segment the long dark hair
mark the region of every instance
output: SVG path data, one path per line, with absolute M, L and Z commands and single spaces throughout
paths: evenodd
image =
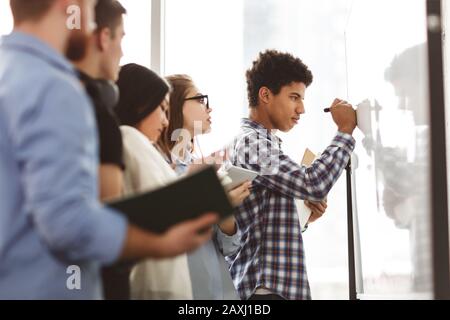
M 158 142 L 159 147 L 165 154 L 167 158 L 172 160 L 171 151 L 176 144 L 176 137 L 172 137 L 175 130 L 183 128 L 184 123 L 183 108 L 185 101 L 190 90 L 194 88 L 195 86 L 192 78 L 187 75 L 173 75 L 166 77 L 172 89 L 170 95 L 170 105 L 169 109 L 170 117 L 168 128 L 165 128 Z
M 148 68 L 135 64 L 127 64 L 121 68 L 117 84 L 119 88 L 120 96 L 116 111 L 118 117 L 122 125 L 127 125 L 135 127 L 144 119 L 159 107 L 170 90 L 170 85 L 164 79 Z

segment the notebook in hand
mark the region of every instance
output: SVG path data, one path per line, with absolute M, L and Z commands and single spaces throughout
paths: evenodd
M 198 217 L 204 213 L 209 212 L 217 212 L 222 220 L 232 214 L 232 208 L 227 195 L 213 167 L 206 168 L 191 175 L 178 180 L 171 184 L 159 189 L 153 191 L 132 196 L 121 200 L 108 203 L 109 206 L 121 212 L 127 217 L 129 222 L 143 229 L 157 233 L 162 233 L 175 224 Z
M 246 181 L 252 181 L 258 176 L 257 172 L 249 170 L 239 167 L 231 165 L 223 166 L 219 169 L 218 173 L 219 177 L 222 177 L 222 183 L 226 191 L 232 190 L 240 185 Z
M 312 211 L 305 205 L 304 200 L 300 200 L 296 199 L 295 201 L 297 208 L 299 217 L 300 225 L 303 232 L 306 228 L 307 223 L 311 215 Z M 304 166 L 308 167 L 313 163 L 316 158 L 316 156 L 313 152 L 308 149 L 306 149 L 303 156 L 301 163 Z

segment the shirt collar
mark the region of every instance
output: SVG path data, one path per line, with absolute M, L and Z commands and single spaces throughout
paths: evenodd
M 174 162 L 178 165 L 182 165 L 189 166 L 193 161 L 193 156 L 191 152 L 187 150 L 185 150 L 184 155 L 183 157 L 179 157 L 174 153 L 172 153 L 172 155 Z
M 0 46 L 8 48 L 12 48 L 18 50 L 26 52 L 40 58 L 55 67 L 63 71 L 71 74 L 76 75 L 75 67 L 62 55 L 53 48 L 38 38 L 32 35 L 22 32 L 18 31 L 14 31 L 10 34 L 0 38 Z
M 270 130 L 266 128 L 261 124 L 248 118 L 244 118 L 242 119 L 241 120 L 241 127 L 244 128 L 249 128 L 264 134 L 265 135 L 267 135 L 269 139 L 275 141 L 279 144 L 281 145 L 282 141 L 276 134 L 277 130 Z

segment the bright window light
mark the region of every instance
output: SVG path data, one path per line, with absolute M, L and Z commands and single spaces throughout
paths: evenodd
M 0 2 L 0 36 L 3 35 L 10 33 L 13 27 L 13 23 L 12 16 L 10 8 L 9 1 L 3 1 L 5 0 L 1 1 Z

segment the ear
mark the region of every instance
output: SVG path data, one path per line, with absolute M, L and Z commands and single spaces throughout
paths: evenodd
M 109 28 L 103 28 L 98 34 L 97 39 L 98 43 L 98 47 L 101 52 L 106 51 L 109 47 L 111 40 L 111 32 Z
M 259 100 L 260 102 L 265 104 L 269 103 L 271 95 L 271 92 L 269 88 L 265 87 L 261 87 L 259 91 Z

